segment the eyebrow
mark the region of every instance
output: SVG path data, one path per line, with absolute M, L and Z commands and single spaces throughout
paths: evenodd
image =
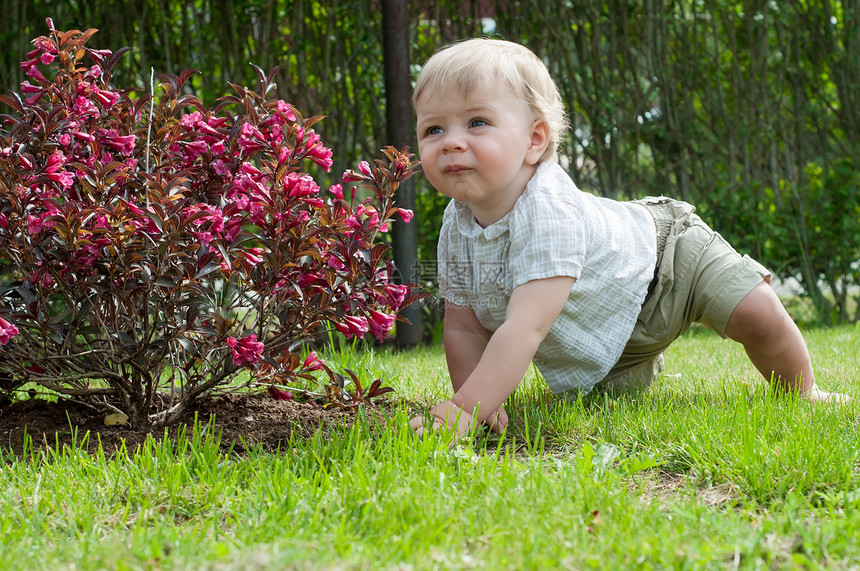
M 485 102 L 481 102 L 479 103 L 470 104 L 457 111 L 458 113 L 473 114 L 481 114 L 490 111 L 497 111 L 500 106 Z M 425 113 L 424 115 L 431 117 L 435 117 L 446 114 L 444 111 L 442 112 Z

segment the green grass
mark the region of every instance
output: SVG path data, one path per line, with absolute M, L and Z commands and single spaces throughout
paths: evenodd
M 509 401 L 510 431 L 503 437 L 482 434 L 469 442 L 442 436 L 415 437 L 406 426 L 413 411 L 448 394 L 444 356 L 439 348 L 403 353 L 339 353 L 329 357 L 337 363 L 389 380 L 399 403 L 385 430 L 361 421 L 338 437 L 292 440 L 278 454 L 257 450 L 242 456 L 222 453 L 218 440 L 206 427 L 196 427 L 175 445 L 151 442 L 141 449 L 107 458 L 72 448 L 33 452 L 24 459 L 6 458 L 0 474 L 0 569 L 320 569 L 847 568 L 860 566 L 860 454 L 857 401 L 839 409 L 772 395 L 761 383 L 738 346 L 697 329 L 677 342 L 667 355 L 667 370 L 649 392 L 636 396 L 586 398 L 575 403 L 553 398 L 533 375 Z M 860 328 L 844 327 L 807 332 L 821 388 L 847 392 L 860 400 Z

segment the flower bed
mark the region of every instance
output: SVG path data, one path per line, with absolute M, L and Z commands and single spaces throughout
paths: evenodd
M 304 119 L 290 104 L 270 97 L 273 75 L 256 68 L 260 80 L 255 89 L 233 86 L 236 93 L 209 107 L 188 91 L 193 70 L 159 77 L 160 96 L 113 86 L 111 69 L 126 49 L 115 52 L 86 46 L 95 31 L 58 31 L 48 19 L 50 35 L 37 38 L 22 66 L 28 77 L 18 95 L 0 97 L 14 111 L 0 117 L 0 338 L 3 356 L 0 368 L 11 391 L 30 381 L 61 394 L 111 405 L 128 414 L 134 425 L 165 424 L 177 418 L 192 400 L 235 381 L 246 370 L 245 378 L 285 385 L 310 380 L 313 369 L 327 372 L 336 399 L 373 397 L 360 389 L 345 391 L 348 381 L 302 350 L 309 339 L 325 330 L 338 330 L 348 337 L 386 337 L 399 310 L 415 298 L 413 286 L 397 284 L 387 245 L 373 242 L 398 217 L 407 222 L 413 213 L 397 208 L 392 198 L 400 182 L 413 173 L 407 150 L 384 149 L 384 159 L 345 172 L 342 183 L 323 191 L 306 170 L 308 166 L 328 171 L 332 165 L 331 153 L 312 128 L 319 118 Z

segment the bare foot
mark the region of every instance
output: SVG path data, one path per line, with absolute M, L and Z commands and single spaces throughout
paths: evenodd
M 801 398 L 807 399 L 811 402 L 819 403 L 846 404 L 850 402 L 850 398 L 846 395 L 839 393 L 829 393 L 818 388 L 814 383 L 813 385 L 809 390 L 802 393 Z

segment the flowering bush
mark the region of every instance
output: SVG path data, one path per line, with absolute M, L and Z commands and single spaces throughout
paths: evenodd
M 95 30 L 58 32 L 49 19 L 50 36 L 38 37 L 22 66 L 28 78 L 21 86 L 22 95 L 0 97 L 15 112 L 0 117 L 0 273 L 0 371 L 11 375 L 16 386 L 32 381 L 59 393 L 102 402 L 124 411 L 137 426 L 170 423 L 194 398 L 230 383 L 245 369 L 256 379 L 285 381 L 308 378 L 311 370 L 328 370 L 316 357 L 303 360 L 298 353 L 309 338 L 333 327 L 347 336 L 385 338 L 399 309 L 414 299 L 413 287 L 395 284 L 387 245 L 372 243 L 397 215 L 407 222 L 413 214 L 395 206 L 392 197 L 400 182 L 413 174 L 409 153 L 388 148 L 373 166 L 364 161 L 325 193 L 302 168 L 309 161 L 328 171 L 332 165 L 331 153 L 311 127 L 319 118 L 303 119 L 291 105 L 269 97 L 272 76 L 255 67 L 260 78 L 257 90 L 234 86 L 236 93 L 210 109 L 186 89 L 193 71 L 160 77 L 161 98 L 112 86 L 111 69 L 122 53 L 85 46 Z M 356 184 L 371 190 L 370 198 L 359 200 Z

